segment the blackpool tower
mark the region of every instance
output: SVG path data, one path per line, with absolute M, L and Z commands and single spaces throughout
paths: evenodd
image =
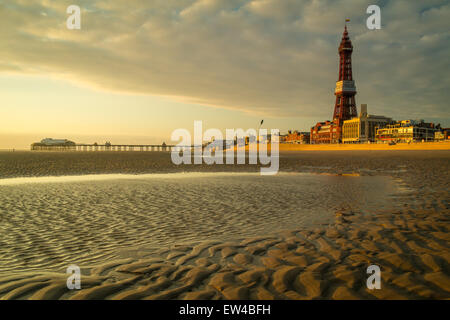
M 352 67 L 351 56 L 353 51 L 353 47 L 350 39 L 348 35 L 347 27 L 346 25 L 339 48 L 339 79 L 336 83 L 335 94 L 336 98 L 334 111 L 333 120 L 337 125 L 341 126 L 344 120 L 347 120 L 357 116 L 355 100 L 356 89 L 352 74 Z
M 315 144 L 324 143 L 342 143 L 342 128 L 344 121 L 357 117 L 357 110 L 355 101 L 356 89 L 352 73 L 352 65 L 351 56 L 353 51 L 353 47 L 347 31 L 347 25 L 345 27 L 340 45 L 338 50 L 339 54 L 339 77 L 335 89 L 335 106 L 332 121 L 318 122 L 315 126 L 311 128 L 311 143 Z

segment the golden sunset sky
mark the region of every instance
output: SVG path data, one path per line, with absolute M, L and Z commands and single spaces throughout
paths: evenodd
M 450 5 L 448 1 L 274 0 L 110 0 L 106 1 L 88 0 L 1 0 L 0 8 L 0 148 L 28 148 L 31 143 L 46 137 L 67 138 L 77 142 L 148 143 L 170 143 L 171 132 L 178 128 L 193 129 L 193 120 L 203 120 L 204 128 L 256 128 L 262 118 L 266 129 L 277 128 L 284 132 L 290 129 L 308 131 L 315 122 L 331 119 L 334 103 L 334 88 L 338 75 L 338 47 L 346 18 L 350 18 L 349 31 L 354 48 L 353 67 L 357 90 L 356 102 L 368 104 L 369 113 L 401 119 L 423 119 L 450 127 L 450 73 L 449 63 L 450 49 Z M 381 30 L 370 30 L 366 27 L 367 7 L 377 3 L 381 8 Z M 81 30 L 67 30 L 67 7 L 73 3 L 81 7 Z

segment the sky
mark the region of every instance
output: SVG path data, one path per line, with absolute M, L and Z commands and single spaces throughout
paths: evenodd
M 0 0 L 0 148 L 29 148 L 30 144 L 46 137 L 67 138 L 76 142 L 149 143 L 171 143 L 170 136 L 175 129 L 184 128 L 193 131 L 193 120 L 203 120 L 203 128 L 257 128 L 262 118 L 267 129 L 308 131 L 317 121 L 331 120 L 334 105 L 334 89 L 338 74 L 338 48 L 346 18 L 350 19 L 348 27 L 353 46 L 353 75 L 357 86 L 356 104 L 368 104 L 369 113 L 401 119 L 423 119 L 450 127 L 450 27 L 450 1 L 369 0 L 158 0 Z M 81 7 L 81 30 L 70 30 L 66 27 L 67 7 L 73 4 Z M 366 25 L 368 6 L 373 4 L 381 7 L 381 30 L 369 30 Z

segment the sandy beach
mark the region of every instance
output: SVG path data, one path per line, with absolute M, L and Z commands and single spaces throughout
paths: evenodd
M 268 215 L 260 218 L 265 224 L 251 233 L 251 218 L 242 229 L 231 228 L 200 238 L 195 236 L 168 244 L 142 241 L 142 246 L 129 245 L 127 234 L 113 233 L 117 242 L 124 240 L 120 256 L 111 258 L 102 247 L 111 245 L 110 241 L 84 243 L 89 253 L 80 265 L 82 272 L 82 290 L 67 290 L 64 265 L 75 261 L 60 255 L 60 264 L 50 260 L 54 246 L 66 240 L 90 237 L 74 227 L 72 233 L 53 232 L 54 237 L 40 233 L 56 211 L 68 225 L 76 225 L 77 214 L 84 209 L 69 201 L 54 203 L 51 196 L 58 193 L 78 195 L 82 189 L 38 185 L 22 187 L 2 185 L 1 180 L 17 177 L 34 177 L 97 174 L 151 174 L 191 172 L 215 173 L 221 172 L 257 174 L 259 167 L 247 165 L 219 166 L 174 166 L 168 153 L 144 153 L 136 152 L 108 153 L 0 152 L 0 221 L 1 246 L 0 299 L 450 299 L 450 226 L 449 193 L 450 151 L 357 150 L 343 151 L 293 151 L 280 153 L 280 179 L 292 173 L 309 175 L 311 180 L 329 178 L 332 183 L 342 183 L 342 190 L 360 190 L 369 186 L 365 194 L 376 196 L 375 189 L 383 189 L 375 181 L 388 182 L 397 189 L 386 188 L 383 201 L 364 207 L 335 207 L 326 200 L 325 192 L 310 204 L 325 203 L 317 208 L 318 222 L 304 223 L 293 216 L 282 229 L 270 226 L 282 225 Z M 149 197 L 142 189 L 158 190 L 140 182 L 121 193 L 123 203 L 130 203 L 129 207 L 120 207 L 122 202 L 114 202 L 113 189 L 105 182 L 101 182 L 85 192 L 112 192 L 109 198 L 114 211 L 128 215 L 146 210 L 137 199 Z M 283 187 L 288 180 L 273 180 L 274 198 L 267 201 L 280 205 L 283 201 L 281 193 L 293 204 L 283 214 L 302 213 L 304 202 L 296 204 L 294 199 L 305 200 L 313 197 L 304 193 L 289 194 Z M 381 290 L 370 290 L 366 287 L 367 267 L 374 264 L 381 267 Z M 16 211 L 37 222 L 32 232 L 18 228 Z M 36 220 L 39 211 L 27 195 L 36 193 L 41 205 L 52 204 L 45 216 Z M 105 233 L 103 218 L 95 219 L 96 211 L 88 209 L 93 218 L 85 227 L 94 224 L 99 232 Z M 173 183 L 172 194 L 189 187 L 193 198 L 207 191 Z M 238 184 L 234 185 L 230 194 L 243 194 Z M 88 202 L 93 209 L 100 198 L 92 196 Z M 233 231 L 237 232 L 228 238 L 219 235 Z M 180 221 L 180 233 L 186 232 L 181 226 L 190 224 Z M 66 245 L 64 250 L 82 250 Z M 32 263 L 47 267 L 32 268 Z M 14 241 L 20 246 L 12 251 Z M 226 225 L 225 221 L 210 227 Z M 240 219 L 236 216 L 232 220 L 234 224 Z M 148 221 L 143 216 L 136 221 Z M 137 230 L 136 235 L 145 234 Z M 223 214 L 226 219 L 226 207 Z

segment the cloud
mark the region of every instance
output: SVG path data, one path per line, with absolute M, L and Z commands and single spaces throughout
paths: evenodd
M 0 72 L 50 74 L 105 90 L 166 96 L 183 101 L 274 116 L 297 116 L 329 118 L 332 112 L 334 83 L 337 79 L 337 48 L 342 32 L 344 18 L 350 18 L 350 35 L 355 49 L 353 63 L 358 92 L 357 103 L 368 103 L 370 112 L 401 117 L 428 117 L 449 119 L 450 84 L 449 67 L 450 46 L 448 24 L 450 20 L 450 6 L 447 1 L 412 2 L 408 1 L 379 1 L 382 15 L 382 30 L 370 31 L 365 26 L 367 6 L 377 1 L 343 0 L 336 1 L 262 0 L 205 0 L 105 1 L 83 0 L 78 2 L 82 10 L 81 30 L 66 30 L 65 23 L 67 18 L 66 9 L 74 1 L 19 1 L 5 0 L 0 10 Z

